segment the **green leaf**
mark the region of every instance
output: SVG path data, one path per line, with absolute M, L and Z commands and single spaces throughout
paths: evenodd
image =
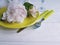
M 30 2 L 25 2 L 24 5 L 27 10 L 28 12 L 28 10 L 33 8 L 33 4 L 28 3 Z

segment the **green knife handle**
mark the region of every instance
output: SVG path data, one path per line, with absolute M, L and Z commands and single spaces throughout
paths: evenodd
M 54 11 L 52 10 L 51 10 L 44 16 L 45 21 Z

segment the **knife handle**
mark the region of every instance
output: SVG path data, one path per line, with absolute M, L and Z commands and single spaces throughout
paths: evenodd
M 44 16 L 44 20 L 45 20 L 55 11 L 51 10 Z

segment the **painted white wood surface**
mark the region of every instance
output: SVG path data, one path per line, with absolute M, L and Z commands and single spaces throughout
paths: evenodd
M 46 9 L 53 9 L 55 11 L 53 15 L 48 18 L 48 19 L 43 22 L 40 28 L 34 30 L 27 28 L 29 29 L 26 29 L 19 33 L 16 33 L 17 29 L 7 29 L 0 27 L 0 45 L 60 45 L 60 8 L 59 3 L 60 5 L 60 0 L 45 0 L 44 7 L 46 7 Z M 1 1 L 0 0 L 0 2 L 1 2 Z

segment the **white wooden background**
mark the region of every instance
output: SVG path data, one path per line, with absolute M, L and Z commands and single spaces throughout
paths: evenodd
M 19 33 L 16 33 L 17 29 L 7 29 L 0 27 L 0 45 L 60 45 L 60 0 L 45 0 L 44 7 L 46 7 L 46 9 L 53 9 L 55 11 L 53 15 L 48 18 L 48 19 L 43 22 L 40 28 L 34 30 L 27 28 L 29 29 L 26 29 Z M 0 0 L 0 2 L 1 2 L 1 1 Z

